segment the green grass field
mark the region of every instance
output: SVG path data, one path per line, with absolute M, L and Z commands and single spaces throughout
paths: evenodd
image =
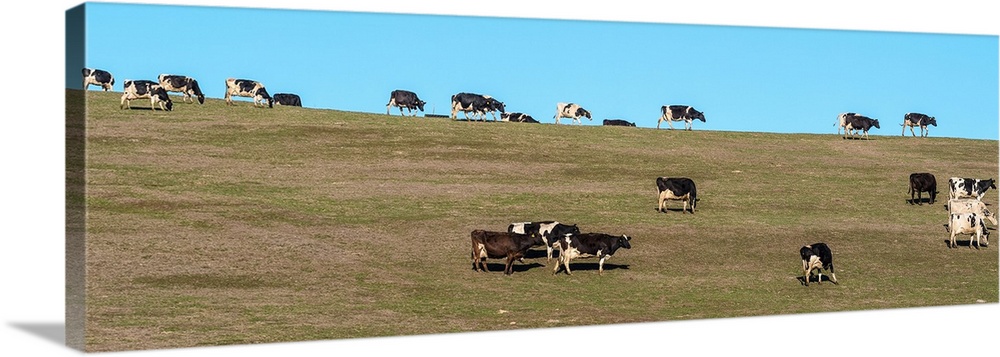
M 831 122 L 830 135 L 711 132 L 712 120 L 686 132 L 641 128 L 478 122 L 287 107 L 261 110 L 242 100 L 232 107 L 214 98 L 201 105 L 175 102 L 174 112 L 148 111 L 148 102 L 134 101 L 131 110 L 119 110 L 119 93 L 67 91 L 68 103 L 86 102 L 86 350 L 109 351 L 534 328 L 998 302 L 998 247 L 970 248 L 964 236 L 958 249 L 948 249 L 944 204 L 908 205 L 908 174 L 927 171 L 937 176 L 941 200 L 947 200 L 947 177 L 997 177 L 998 141 L 900 137 L 897 125 L 887 123 L 868 140 L 842 140 L 832 125 L 834 117 L 787 119 Z M 505 277 L 501 260 L 489 260 L 490 274 L 471 270 L 469 235 L 473 229 L 506 230 L 508 223 L 550 219 L 578 225 L 582 231 L 631 235 L 632 250 L 619 250 L 598 276 L 596 260 L 574 260 L 573 275 L 553 275 L 541 246 Z M 833 248 L 839 284 L 801 286 L 800 246 L 823 241 Z M 695 180 L 701 200 L 694 215 L 679 213 L 680 202 L 668 202 L 669 213 L 657 213 L 655 179 L 659 176 L 685 176 Z M 991 190 L 983 201 L 997 208 L 997 192 Z M 974 158 L 957 152 L 982 153 Z

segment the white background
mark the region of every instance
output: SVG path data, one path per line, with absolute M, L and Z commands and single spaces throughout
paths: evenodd
M 1000 305 L 992 304 L 707 320 L 586 327 L 345 340 L 113 353 L 117 355 L 162 356 L 217 356 L 226 352 L 247 356 L 296 356 L 372 354 L 378 355 L 419 353 L 440 356 L 487 354 L 537 355 L 542 353 L 637 355 L 643 354 L 714 355 L 730 354 L 803 355 L 816 348 L 830 356 L 838 353 L 948 355 L 995 351 Z M 80 354 L 63 346 L 61 333 L 64 317 L 64 78 L 64 12 L 80 1 L 22 1 L 4 4 L 0 77 L 3 81 L 0 111 L 2 154 L 2 231 L 2 314 L 0 352 L 5 356 L 59 356 Z M 306 1 L 128 1 L 132 3 L 200 5 L 435 14 L 657 22 L 999 35 L 1000 25 L 994 3 L 985 1 L 782 1 L 668 1 L 622 0 L 598 2 L 561 1 L 390 1 L 386 0 L 332 1 L 322 4 Z M 184 44 L 157 40 L 156 34 L 169 34 L 169 25 L 150 32 L 139 31 L 122 18 L 122 41 L 148 41 L 151 49 L 170 53 Z M 233 34 L 233 41 L 251 41 L 249 35 Z M 963 90 L 960 82 L 953 89 Z

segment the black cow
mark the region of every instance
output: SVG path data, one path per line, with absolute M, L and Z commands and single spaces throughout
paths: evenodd
M 936 127 L 937 125 L 935 117 L 933 117 L 919 113 L 906 113 L 904 116 L 903 128 L 901 136 L 905 136 L 905 130 L 909 127 L 912 136 L 916 137 L 912 127 L 919 127 L 921 132 L 921 137 L 927 137 L 929 134 L 929 130 L 928 125 L 932 125 Z
M 83 82 L 83 89 L 87 90 L 91 84 L 98 85 L 105 91 L 109 91 L 112 89 L 115 82 L 112 73 L 100 69 L 82 68 Z
M 661 116 L 658 121 L 657 125 L 657 129 L 659 129 L 662 122 L 666 121 L 670 129 L 674 129 L 672 125 L 673 121 L 685 121 L 685 130 L 692 130 L 693 126 L 693 120 L 697 119 L 706 122 L 704 113 L 697 110 L 690 106 L 684 105 L 670 105 L 668 106 L 661 106 Z
M 546 255 L 547 259 L 546 264 L 551 260 L 553 251 L 557 246 L 557 241 L 567 234 L 581 234 L 576 224 L 568 225 L 555 221 L 543 221 L 541 222 L 525 222 L 513 223 L 508 226 L 508 232 L 523 234 L 535 234 L 540 235 L 547 248 Z
M 167 92 L 157 82 L 146 80 L 126 80 L 124 83 L 124 91 L 122 96 L 120 105 L 121 109 L 130 109 L 130 104 L 131 100 L 145 98 L 149 98 L 151 103 L 151 110 L 155 110 L 157 103 L 161 110 L 168 111 L 172 111 L 172 102 Z
M 679 200 L 683 201 L 682 214 L 687 210 L 688 203 L 690 203 L 690 211 L 693 215 L 698 200 L 695 183 L 691 179 L 683 177 L 678 178 L 658 177 L 656 182 L 658 193 L 658 212 L 665 212 L 666 200 Z
M 295 106 L 302 107 L 301 98 L 297 94 L 289 93 L 275 93 L 272 97 L 275 104 L 283 105 L 288 106 Z
M 401 117 L 403 114 L 403 109 L 406 108 L 408 113 L 415 117 L 417 110 L 424 111 L 424 106 L 426 102 L 419 99 L 415 93 L 411 91 L 397 89 L 391 92 L 389 101 L 386 106 L 388 116 L 390 113 L 390 107 L 394 106 L 398 107 Z
M 620 248 L 631 249 L 630 238 L 626 235 L 617 236 L 601 233 L 583 233 L 581 234 L 567 234 L 558 241 L 560 250 L 559 259 L 567 274 L 571 276 L 571 272 L 569 264 L 571 260 L 576 258 L 599 257 L 599 275 L 603 275 L 603 264 L 609 258 Z M 552 273 L 558 274 L 561 264 L 557 264 Z
M 471 112 L 482 115 L 482 120 L 485 121 L 485 115 L 488 111 L 492 115 L 495 121 L 497 120 L 494 112 L 498 111 L 502 114 L 505 113 L 505 107 L 503 103 L 488 95 L 483 95 L 471 93 L 459 93 L 451 96 L 451 102 L 452 108 L 450 118 L 457 119 L 457 112 L 462 111 L 465 115 L 466 119 L 470 120 L 468 113 Z
M 832 252 L 826 243 L 816 243 L 804 246 L 800 250 L 800 254 L 803 264 L 804 278 L 802 282 L 807 287 L 813 270 L 818 273 L 817 283 L 822 283 L 822 269 L 827 269 L 830 273 L 830 281 L 838 285 L 834 270 Z
M 870 118 L 859 114 L 853 113 L 845 116 L 845 126 L 844 139 L 847 139 L 847 135 L 850 130 L 852 139 L 859 129 L 863 132 L 862 136 L 867 139 L 869 139 L 868 132 L 871 127 L 880 128 L 878 119 Z
M 533 118 L 529 115 L 523 113 L 515 112 L 506 112 L 501 115 L 501 121 L 517 122 L 530 123 L 540 123 Z
M 981 200 L 987 190 L 991 188 L 993 189 L 997 189 L 995 180 L 993 179 L 984 180 L 969 178 L 951 177 L 949 180 L 949 199 L 953 199 L 969 197 Z
M 193 78 L 185 76 L 179 75 L 160 74 L 158 77 L 159 85 L 164 88 L 167 92 L 178 92 L 182 93 L 182 102 L 186 102 L 190 99 L 193 104 L 194 101 L 194 97 L 197 97 L 198 102 L 203 105 L 205 97 L 197 81 Z
M 633 123 L 625 120 L 619 119 L 604 119 L 603 121 L 603 125 L 606 126 L 621 126 L 634 127 L 637 126 Z
M 909 177 L 909 187 L 908 191 L 911 195 L 910 203 L 922 204 L 921 192 L 928 192 L 930 201 L 930 204 L 934 204 L 937 192 L 935 176 L 929 173 L 912 173 Z M 916 199 L 914 199 L 914 195 L 916 195 Z
M 266 99 L 269 108 L 273 108 L 273 99 L 268 93 L 262 83 L 253 80 L 228 78 L 226 81 L 226 86 L 225 99 L 227 104 L 234 105 L 230 96 L 240 96 L 253 98 L 254 106 L 259 106 L 263 107 L 263 103 Z
M 481 268 L 483 272 L 488 271 L 485 262 L 486 258 L 498 259 L 501 258 L 506 258 L 506 263 L 504 272 L 507 276 L 513 273 L 512 265 L 515 260 L 520 260 L 531 247 L 544 244 L 540 235 L 536 234 L 522 234 L 507 232 L 497 232 L 481 230 L 474 230 L 471 234 L 471 253 L 473 269 L 477 271 Z
M 554 115 L 555 123 L 559 125 L 559 119 L 563 117 L 570 118 L 572 119 L 574 123 L 583 125 L 580 118 L 585 116 L 588 120 L 592 120 L 592 116 L 590 112 L 579 105 L 574 103 L 561 103 L 557 103 L 557 113 Z

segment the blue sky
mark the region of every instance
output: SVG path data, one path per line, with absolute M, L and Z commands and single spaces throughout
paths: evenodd
M 506 103 L 507 111 L 528 113 L 544 123 L 553 123 L 556 102 L 576 102 L 592 112 L 595 118 L 584 125 L 600 125 L 603 118 L 623 118 L 643 127 L 656 127 L 661 105 L 686 104 L 705 112 L 707 123 L 695 122 L 695 130 L 753 131 L 833 134 L 837 114 L 851 110 L 880 120 L 881 129 L 873 129 L 871 135 L 900 135 L 902 118 L 906 112 L 920 112 L 937 117 L 939 126 L 930 128 L 931 136 L 998 139 L 998 39 L 996 35 L 971 35 L 563 20 L 214 7 L 89 3 L 87 10 L 87 66 L 111 71 L 118 80 L 115 90 L 120 92 L 123 79 L 155 79 L 160 72 L 196 77 L 208 97 L 222 98 L 227 76 L 262 81 L 271 93 L 285 92 L 298 93 L 307 107 L 382 113 L 392 89 L 411 89 L 427 102 L 427 113 L 449 114 L 450 96 L 459 92 L 487 93 Z M 152 33 L 165 35 L 185 49 L 176 55 L 159 55 L 156 36 L 122 35 L 123 29 L 135 26 L 127 19 L 167 20 Z M 77 89 L 79 81 L 70 77 L 66 86 Z M 135 61 L 136 53 L 152 54 Z M 198 110 L 184 105 L 178 110 Z

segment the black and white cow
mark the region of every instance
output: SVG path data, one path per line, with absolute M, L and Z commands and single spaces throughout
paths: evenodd
M 870 127 L 880 128 L 878 119 L 871 118 L 858 114 L 854 114 L 845 116 L 844 139 L 846 139 L 849 131 L 851 136 L 853 139 L 859 129 L 864 133 L 859 137 L 869 138 L 868 134 Z
M 168 92 L 178 92 L 182 93 L 182 102 L 186 102 L 190 99 L 193 104 L 195 96 L 200 104 L 204 103 L 205 97 L 198 83 L 194 78 L 180 75 L 160 74 L 158 77 L 159 85 Z
M 508 232 L 524 234 L 536 234 L 540 235 L 547 248 L 546 253 L 547 258 L 546 265 L 551 260 L 553 251 L 557 246 L 557 241 L 567 234 L 581 234 L 576 224 L 568 225 L 555 221 L 543 221 L 541 222 L 523 222 L 513 223 L 508 226 Z
M 155 110 L 157 103 L 162 111 L 172 111 L 172 102 L 166 90 L 161 87 L 157 82 L 146 80 L 126 80 L 124 83 L 124 92 L 122 96 L 120 105 L 121 109 L 130 109 L 130 104 L 131 100 L 137 99 L 150 98 L 151 110 Z
M 275 93 L 272 97 L 275 104 L 289 106 L 296 106 L 301 107 L 302 105 L 301 99 L 299 95 L 291 93 Z
M 485 114 L 488 112 L 493 116 L 495 122 L 496 120 L 495 112 L 499 111 L 501 114 L 505 113 L 504 103 L 488 95 L 483 95 L 465 92 L 456 94 L 451 97 L 451 102 L 452 108 L 450 118 L 457 119 L 457 112 L 462 111 L 465 115 L 466 119 L 470 120 L 468 113 L 472 112 L 474 117 L 478 114 L 482 116 L 481 120 L 485 121 Z
M 231 96 L 237 96 L 253 98 L 254 106 L 258 106 L 263 107 L 265 99 L 269 108 L 273 108 L 273 99 L 266 90 L 263 84 L 254 80 L 227 78 L 226 85 L 225 100 L 228 105 L 234 105 Z
M 554 117 L 556 124 L 559 124 L 559 119 L 563 117 L 570 118 L 575 122 L 573 123 L 582 124 L 580 118 L 585 117 L 592 122 L 592 117 L 591 113 L 577 104 L 573 103 L 557 103 L 557 111 Z
M 989 230 L 985 226 L 983 214 L 971 213 L 949 213 L 950 220 L 948 226 L 950 233 L 950 241 L 949 248 L 953 248 L 957 247 L 956 242 L 956 236 L 962 234 L 969 234 L 975 238 L 977 249 L 988 245 Z M 970 238 L 970 250 L 972 247 L 972 238 Z
M 659 129 L 662 122 L 666 121 L 670 129 L 673 130 L 672 121 L 684 121 L 685 125 L 685 130 L 692 130 L 693 126 L 693 121 L 696 119 L 706 123 L 706 120 L 703 112 L 698 111 L 691 106 L 683 105 L 661 106 L 661 116 L 658 121 L 657 125 L 657 129 Z
M 603 125 L 606 126 L 621 126 L 634 127 L 637 126 L 633 123 L 625 120 L 619 119 L 604 119 L 603 121 Z
M 997 189 L 995 180 L 993 179 L 984 180 L 969 178 L 951 177 L 949 180 L 949 199 L 964 198 L 968 197 L 981 200 L 987 190 L 991 188 L 993 189 Z
M 905 136 L 905 131 L 908 126 L 911 132 L 911 136 L 915 136 L 913 129 L 915 127 L 919 127 L 921 132 L 921 137 L 927 137 L 929 134 L 929 130 L 928 125 L 932 125 L 936 127 L 937 125 L 935 117 L 933 117 L 919 113 L 906 113 L 904 116 L 903 128 L 901 136 Z
M 838 125 L 838 130 L 837 134 L 840 135 L 841 133 L 841 129 L 845 129 L 845 134 L 846 133 L 846 129 L 845 128 L 847 123 L 847 118 L 851 116 L 857 115 L 857 113 L 850 112 L 846 112 L 838 115 L 838 123 L 834 125 Z
M 931 205 L 935 202 L 937 191 L 936 179 L 934 175 L 929 173 L 912 173 L 909 177 L 909 187 L 908 191 L 911 195 L 910 204 L 916 203 L 922 206 L 922 200 L 921 193 L 926 192 L 928 193 Z
M 105 91 L 111 91 L 115 82 L 112 74 L 107 71 L 99 69 L 84 68 L 82 69 L 83 81 L 83 89 L 87 90 L 91 84 L 100 86 Z
M 401 117 L 403 114 L 404 107 L 410 115 L 415 117 L 417 109 L 423 113 L 426 102 L 419 99 L 415 93 L 411 91 L 397 89 L 391 92 L 389 101 L 386 106 L 388 116 L 392 106 L 398 107 Z
M 830 273 L 830 281 L 837 285 L 838 283 L 835 274 L 831 249 L 824 243 L 814 243 L 814 244 L 803 246 L 800 250 L 800 255 L 802 260 L 804 275 L 802 283 L 807 287 L 814 269 L 818 274 L 817 282 L 822 283 L 822 269 L 827 269 Z
M 501 121 L 517 122 L 530 123 L 540 123 L 533 118 L 529 115 L 523 113 L 515 112 L 506 112 L 501 115 Z
M 481 268 L 483 272 L 488 271 L 485 262 L 486 258 L 499 259 L 505 257 L 506 261 L 504 273 L 510 276 L 513 272 L 512 264 L 516 260 L 520 260 L 531 247 L 544 244 L 540 235 L 534 234 L 523 234 L 507 232 L 497 232 L 481 230 L 474 230 L 471 234 L 471 253 L 473 269 L 477 271 Z
M 690 211 L 693 215 L 698 200 L 696 187 L 694 182 L 690 178 L 682 177 L 678 178 L 658 177 L 656 181 L 658 196 L 658 212 L 665 212 L 667 200 L 678 200 L 683 201 L 682 213 L 686 212 L 689 202 L 691 207 Z
M 599 260 L 599 275 L 603 275 L 603 268 L 604 262 L 608 259 L 620 248 L 631 249 L 630 240 L 632 239 L 626 235 L 619 236 L 602 233 L 583 233 L 581 234 L 568 234 L 564 236 L 558 241 L 560 252 L 559 257 L 559 261 L 568 275 L 571 275 L 570 265 L 570 261 L 577 258 L 597 257 Z M 553 270 L 553 274 L 558 274 L 561 265 L 557 263 Z

